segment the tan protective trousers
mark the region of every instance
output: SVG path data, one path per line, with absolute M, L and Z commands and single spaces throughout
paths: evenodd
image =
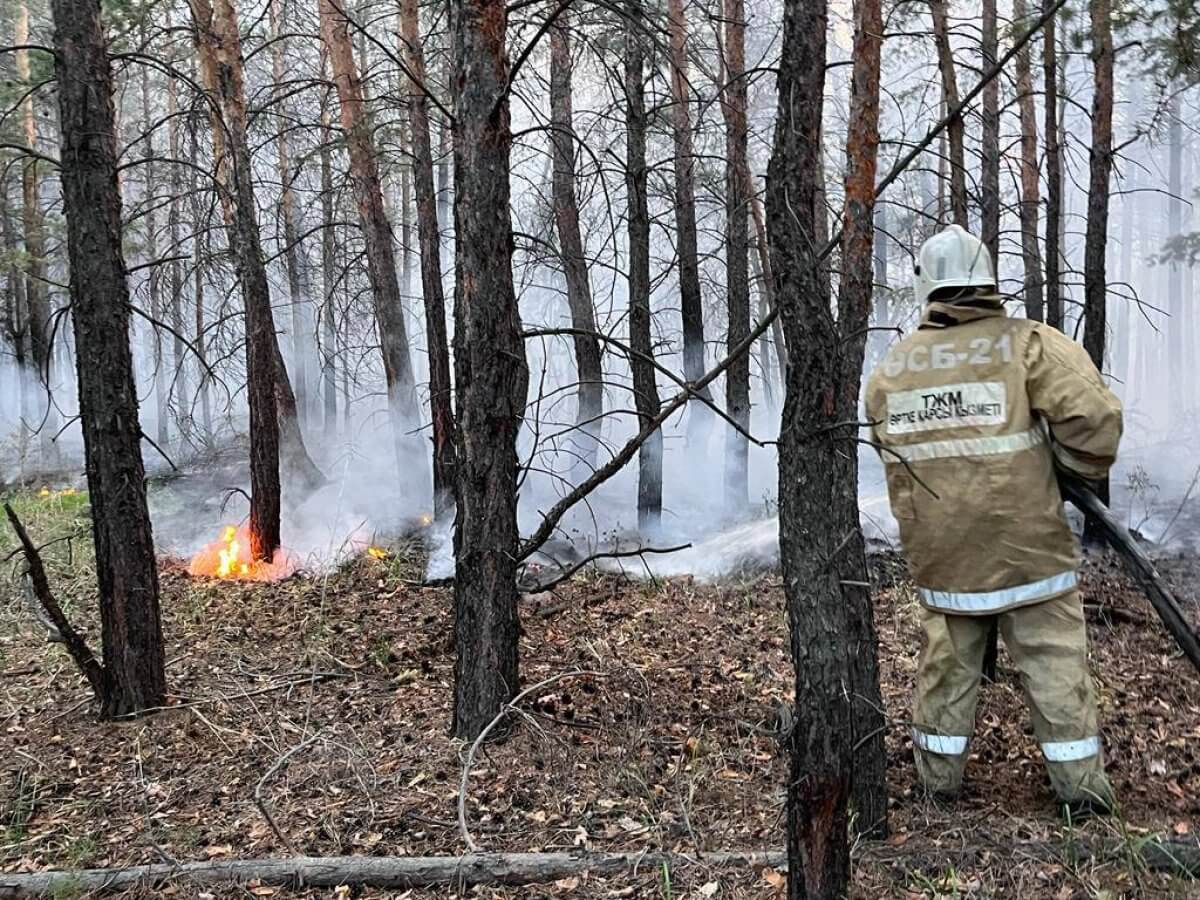
M 1079 593 L 1073 591 L 1059 597 L 989 616 L 949 615 L 921 608 L 921 620 L 925 637 L 917 674 L 913 737 L 917 772 L 928 790 L 949 796 L 959 792 L 973 730 L 983 657 L 991 624 L 996 620 L 1005 646 L 1019 671 L 1037 739 L 1045 757 L 1053 788 L 1062 802 L 1093 800 L 1112 805 L 1115 796 L 1104 772 L 1094 689 L 1087 665 L 1087 636 Z

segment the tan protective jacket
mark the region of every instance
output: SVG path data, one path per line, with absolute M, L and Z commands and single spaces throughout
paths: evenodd
M 985 615 L 1059 596 L 1075 588 L 1078 557 L 1056 482 L 1054 460 L 1085 478 L 1102 478 L 1115 460 L 1122 429 L 1121 407 L 1082 347 L 1052 327 L 1029 320 L 1007 318 L 1000 296 L 975 297 L 971 305 L 932 302 L 918 331 L 896 344 L 868 381 L 865 410 L 885 466 L 890 503 L 912 573 L 926 607 L 950 614 Z

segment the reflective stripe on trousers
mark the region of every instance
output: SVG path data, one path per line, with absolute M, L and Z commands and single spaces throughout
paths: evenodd
M 922 750 L 940 755 L 955 756 L 965 753 L 969 740 L 969 736 L 945 735 L 930 734 L 914 727 L 912 733 L 914 743 Z
M 1087 738 L 1073 741 L 1047 742 L 1041 744 L 1041 748 L 1045 757 L 1048 762 L 1071 762 L 1089 758 L 1099 754 L 1101 747 L 1099 735 L 1095 735 Z
M 975 613 L 996 612 L 1037 600 L 1054 596 L 1076 588 L 1077 582 L 1076 572 L 1072 570 L 1027 584 L 986 592 L 959 592 L 935 590 L 923 587 L 918 589 L 925 605 L 933 610 L 950 613 Z

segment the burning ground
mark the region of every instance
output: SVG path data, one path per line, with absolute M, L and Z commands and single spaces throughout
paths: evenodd
M 162 579 L 172 707 L 149 719 L 98 725 L 88 709 L 86 688 L 59 645 L 47 645 L 15 581 L 5 582 L 0 625 L 0 869 L 13 871 L 195 859 L 303 854 L 417 855 L 463 852 L 455 811 L 465 747 L 447 736 L 453 662 L 451 592 L 417 586 L 426 565 L 421 540 L 391 544 L 384 559 L 360 554 L 336 571 L 273 582 L 223 581 L 189 576 L 185 560 L 164 560 Z M 487 850 L 666 848 L 684 851 L 782 846 L 785 767 L 775 734 L 790 691 L 782 592 L 776 575 L 703 584 L 685 576 L 640 583 L 615 575 L 582 575 L 556 592 L 523 601 L 523 677 L 527 685 L 573 670 L 599 673 L 559 681 L 530 700 L 518 728 L 505 743 L 482 750 L 470 774 L 467 811 L 474 839 Z M 1086 588 L 1112 775 L 1125 804 L 1120 821 L 1085 825 L 1078 832 L 1126 849 L 1120 859 L 1076 860 L 1060 851 L 1064 827 L 1057 821 L 1014 673 L 1002 662 L 1001 683 L 984 689 L 967 795 L 954 811 L 914 798 L 906 708 L 916 659 L 915 600 L 894 557 L 874 560 L 891 778 L 893 839 L 857 852 L 856 896 L 1144 897 L 1193 896 L 1196 888 L 1139 868 L 1139 846 L 1148 833 L 1192 836 L 1200 826 L 1200 689 L 1145 604 L 1109 559 L 1088 561 Z M 783 877 L 771 870 L 737 873 L 699 869 L 565 882 L 520 890 L 476 889 L 481 897 L 775 897 Z M 94 642 L 85 497 L 22 497 L 20 511 L 39 541 L 79 533 L 46 549 L 53 584 Z M 245 896 L 246 890 L 180 884 L 175 896 Z M 1196 587 L 1194 560 L 1167 565 Z M 287 892 L 250 885 L 259 897 Z M 451 896 L 451 889 L 408 896 Z

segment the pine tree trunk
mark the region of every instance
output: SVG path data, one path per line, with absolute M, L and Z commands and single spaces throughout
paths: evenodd
M 329 437 L 337 431 L 337 375 L 336 371 L 337 345 L 336 287 L 337 283 L 336 264 L 336 234 L 334 220 L 334 201 L 332 171 L 332 132 L 330 127 L 329 92 L 324 90 L 321 95 L 320 120 L 320 164 L 322 219 L 322 243 L 321 247 L 323 296 L 322 317 L 322 354 L 323 414 L 324 432 Z M 322 58 L 322 73 L 324 78 L 325 62 Z
M 169 183 L 168 231 L 171 261 L 167 264 L 170 296 L 170 321 L 173 332 L 172 356 L 174 385 L 174 404 L 177 426 L 185 439 L 191 441 L 192 421 L 189 408 L 190 398 L 189 366 L 184 339 L 183 304 L 184 277 L 181 259 L 180 232 L 180 204 L 183 190 L 181 165 L 172 164 Z M 182 160 L 178 111 L 178 86 L 175 78 L 168 76 L 168 141 L 169 153 L 172 160 Z M 198 227 L 198 223 L 193 223 L 193 228 Z
M 661 405 L 652 361 L 654 352 L 651 332 L 650 281 L 650 225 L 647 194 L 645 79 L 645 54 L 642 31 L 643 11 L 639 0 L 626 0 L 624 89 L 626 102 L 626 187 L 628 211 L 630 344 L 634 354 L 631 363 L 634 396 L 640 429 L 659 413 Z M 639 449 L 638 518 L 640 531 L 646 536 L 654 536 L 661 527 L 662 497 L 662 435 L 659 429 Z
M 287 382 L 284 373 L 275 371 L 281 363 L 275 334 L 269 286 L 263 261 L 252 180 L 252 164 L 246 132 L 247 123 L 239 29 L 232 0 L 189 0 L 204 87 L 210 94 L 215 165 L 232 255 L 242 288 L 245 316 L 247 388 L 249 411 L 251 494 L 249 525 L 252 558 L 270 561 L 280 545 L 280 423 L 277 413 L 279 382 Z
M 599 339 L 591 334 L 597 330 L 584 246 L 580 231 L 579 210 L 576 194 L 575 141 L 573 128 L 572 69 L 569 14 L 563 11 L 550 32 L 550 83 L 553 205 L 572 324 L 577 373 L 577 425 L 584 435 L 572 449 L 579 481 L 591 474 L 596 465 L 603 411 L 603 377 Z
M 879 139 L 881 45 L 883 32 L 881 0 L 854 0 L 855 26 L 850 104 L 846 146 L 845 206 L 841 245 L 842 268 L 838 300 L 838 329 L 842 337 L 836 349 L 841 353 L 838 400 L 840 421 L 856 421 L 872 297 L 875 192 Z M 852 799 L 858 831 L 875 839 L 887 836 L 886 727 L 880 690 L 875 621 L 857 505 L 854 510 L 840 509 L 841 516 L 852 519 L 848 546 L 840 561 L 841 571 L 850 573 L 842 587 L 846 614 L 854 741 Z M 842 466 L 851 485 L 858 485 L 857 453 L 847 452 Z
M 516 443 L 526 400 L 528 376 L 519 311 L 512 278 L 513 238 L 510 217 L 510 129 L 505 0 L 451 0 L 453 31 L 453 94 L 457 99 L 454 122 L 455 202 L 457 246 L 454 336 L 458 421 L 458 502 L 455 541 L 456 664 L 453 733 L 462 739 L 475 739 L 517 692 L 519 684 L 519 629 L 516 586 L 519 533 L 516 513 L 518 466 Z
M 1192 311 L 1183 309 L 1184 268 L 1178 260 L 1171 260 L 1167 266 L 1167 312 L 1169 317 L 1165 325 L 1167 344 L 1166 376 L 1167 384 L 1178 385 L 1183 382 L 1185 342 L 1183 320 Z M 1177 92 L 1169 102 L 1167 111 L 1168 121 L 1167 147 L 1168 165 L 1167 236 L 1177 236 L 1183 232 L 1183 207 L 1185 190 L 1182 177 L 1183 137 L 1182 108 Z M 1169 397 L 1167 411 L 1173 418 L 1184 415 L 1183 403 L 1185 394 L 1182 390 L 1167 391 Z
M 166 702 L 165 662 L 160 617 L 158 572 L 146 496 L 137 398 L 129 340 L 129 295 L 120 243 L 121 217 L 111 73 L 98 0 L 53 0 L 57 79 L 62 140 L 61 175 L 71 279 L 72 318 L 76 341 L 80 416 L 83 430 L 101 615 L 105 689 L 102 713 L 107 719 L 159 708 Z
M 332 0 L 319 0 L 322 38 L 330 61 L 340 103 L 340 115 L 350 160 L 350 178 L 365 244 L 377 328 L 381 346 L 391 422 L 398 452 L 407 478 L 418 470 L 420 480 L 428 479 L 424 467 L 416 462 L 425 456 L 417 441 L 405 435 L 417 425 L 419 412 L 393 244 L 392 230 L 386 214 L 376 152 L 363 98 L 362 87 L 347 29 L 347 20 L 341 5 Z
M 775 305 L 775 280 L 770 261 L 768 238 L 762 201 L 756 192 L 751 192 L 751 211 L 755 230 L 757 247 L 764 280 L 764 284 L 770 305 Z M 788 359 L 788 353 L 782 326 L 781 318 L 777 315 L 772 322 L 772 336 L 776 349 L 780 386 L 786 384 Z
M 310 292 L 306 268 L 303 264 L 303 253 L 292 182 L 293 178 L 288 130 L 292 124 L 285 82 L 284 44 L 279 38 L 282 20 L 287 16 L 287 9 L 280 9 L 286 0 L 270 0 L 271 31 L 275 38 L 271 46 L 274 89 L 279 128 L 276 141 L 278 171 L 281 185 L 280 214 L 283 231 L 285 265 L 289 290 L 292 346 L 292 376 L 298 424 L 303 429 L 309 411 L 310 358 L 312 338 L 307 307 Z
M 1112 14 L 1110 0 L 1090 0 L 1093 63 L 1092 136 L 1089 158 L 1089 181 L 1084 268 L 1085 299 L 1083 344 L 1098 370 L 1105 373 L 1107 324 L 1107 263 L 1110 183 L 1113 164 L 1112 129 L 1114 94 Z M 1099 547 L 1106 546 L 1101 524 L 1090 518 L 1085 523 L 1083 540 Z M 1109 482 L 1106 476 L 1098 486 L 1098 496 L 1106 505 L 1109 501 Z
M 197 169 L 199 157 L 199 137 L 193 129 L 189 150 L 189 160 L 191 164 L 190 194 L 191 198 L 190 208 L 193 224 L 192 250 L 194 321 L 194 332 L 193 345 L 196 352 L 198 371 L 198 397 L 201 409 L 201 438 L 205 444 L 212 444 L 213 430 L 210 390 L 210 376 L 208 370 L 204 299 L 204 282 L 207 260 L 211 258 L 209 232 L 204 219 L 200 181 Z
M 33 426 L 39 433 L 42 465 L 47 468 L 57 468 L 59 456 L 53 437 L 58 428 L 58 418 L 53 399 L 53 368 L 50 341 L 50 313 L 46 280 L 46 254 L 44 217 L 40 201 L 40 183 L 37 158 L 27 157 L 22 165 L 23 224 L 25 254 L 27 321 L 30 362 L 40 385 L 41 403 Z M 32 150 L 37 150 L 37 134 L 28 49 L 20 49 L 15 53 L 18 82 L 28 86 L 20 104 L 25 143 Z M 20 46 L 29 44 L 29 14 L 27 0 L 21 0 L 16 11 L 15 43 Z
M 26 296 L 26 279 L 18 264 L 19 250 L 16 232 L 11 216 L 7 178 L 0 175 L 0 238 L 8 263 L 7 271 L 6 328 L 12 349 L 15 371 L 14 375 L 18 400 L 17 406 L 20 416 L 18 431 L 19 447 L 24 448 L 32 415 L 27 381 L 28 369 L 28 312 Z
M 1024 303 L 1027 318 L 1038 321 L 1044 321 L 1043 273 L 1038 221 L 1040 200 L 1038 149 L 1038 128 L 1036 116 L 1036 102 L 1031 67 L 1031 54 L 1028 44 L 1017 53 L 1015 63 L 1021 134 L 1021 197 L 1019 206 L 1024 277 Z M 1023 27 L 1027 17 L 1026 0 L 1014 0 L 1014 18 L 1019 27 Z
M 1062 209 L 1062 184 L 1058 124 L 1058 68 L 1056 28 L 1057 13 L 1047 20 L 1043 30 L 1044 38 L 1043 69 L 1045 152 L 1045 165 L 1047 180 L 1046 222 L 1045 233 L 1045 305 L 1046 323 L 1061 330 L 1063 326 L 1063 311 L 1060 275 L 1060 232 Z M 1043 11 L 1049 10 L 1054 0 L 1043 0 Z
M 988 249 L 997 272 L 1000 259 L 999 233 L 1000 221 L 1000 121 L 999 96 L 1000 80 L 994 77 L 984 85 L 982 96 L 981 179 L 980 189 L 981 240 Z M 996 0 L 983 0 L 981 48 L 982 66 L 984 73 L 995 67 L 998 49 Z
M 953 223 L 969 229 L 964 142 L 964 123 L 961 115 L 957 115 L 948 124 L 946 131 L 949 147 L 950 206 Z M 931 11 L 945 106 L 947 110 L 954 110 L 959 103 L 956 69 L 949 34 L 947 0 L 930 0 Z
M 767 218 L 776 291 L 793 364 L 789 366 L 779 450 L 780 547 L 795 672 L 796 720 L 788 738 L 791 768 L 788 784 L 788 897 L 841 899 L 847 892 L 850 870 L 848 812 L 851 788 L 853 729 L 847 686 L 852 678 L 846 648 L 850 643 L 843 580 L 856 580 L 850 571 L 861 571 L 861 547 L 851 433 L 836 425 L 843 413 L 840 336 L 829 314 L 829 300 L 819 268 L 816 218 L 828 17 L 826 0 L 785 0 L 782 49 L 777 81 L 779 105 L 768 177 Z
M 748 234 L 750 183 L 748 156 L 747 91 L 745 73 L 745 0 L 724 0 L 725 35 L 724 42 L 726 85 L 721 97 L 726 131 L 725 250 L 728 317 L 727 350 L 732 352 L 750 333 L 748 254 Z M 748 440 L 732 428 L 727 428 L 725 462 L 725 514 L 735 517 L 744 514 L 749 500 L 748 475 Z M 726 413 L 741 427 L 748 430 L 750 422 L 750 357 L 743 353 L 726 371 Z
M 158 323 L 164 319 L 165 308 L 162 302 L 160 268 L 157 264 L 158 254 L 158 230 L 157 199 L 155 195 L 156 173 L 151 102 L 150 66 L 142 66 L 141 73 L 142 124 L 144 131 L 142 176 L 143 180 L 142 200 L 146 207 L 144 240 L 147 268 L 148 299 L 151 318 L 156 320 L 148 330 L 152 345 L 156 424 L 156 441 L 160 447 L 166 447 L 169 441 L 169 409 L 168 386 L 171 377 L 165 366 L 162 329 Z M 147 40 L 143 29 L 142 40 Z
M 409 86 L 409 120 L 414 156 L 413 169 L 417 211 L 417 224 L 429 370 L 433 447 L 433 467 L 435 516 L 440 517 L 452 508 L 455 487 L 456 443 L 441 257 L 441 239 L 426 86 L 426 71 L 421 41 L 417 0 L 401 0 L 401 26 L 405 57 L 411 78 Z
M 690 108 L 688 42 L 688 29 L 683 0 L 668 0 L 668 25 L 670 40 L 672 110 L 672 133 L 674 145 L 674 189 L 677 255 L 679 259 L 679 272 L 684 376 L 690 383 L 699 380 L 705 372 L 704 313 L 699 267 L 695 186 L 695 159 Z M 704 402 L 692 402 L 689 407 L 688 444 L 701 453 L 706 446 L 716 416 Z M 706 387 L 701 393 L 705 399 L 711 399 L 711 391 Z

